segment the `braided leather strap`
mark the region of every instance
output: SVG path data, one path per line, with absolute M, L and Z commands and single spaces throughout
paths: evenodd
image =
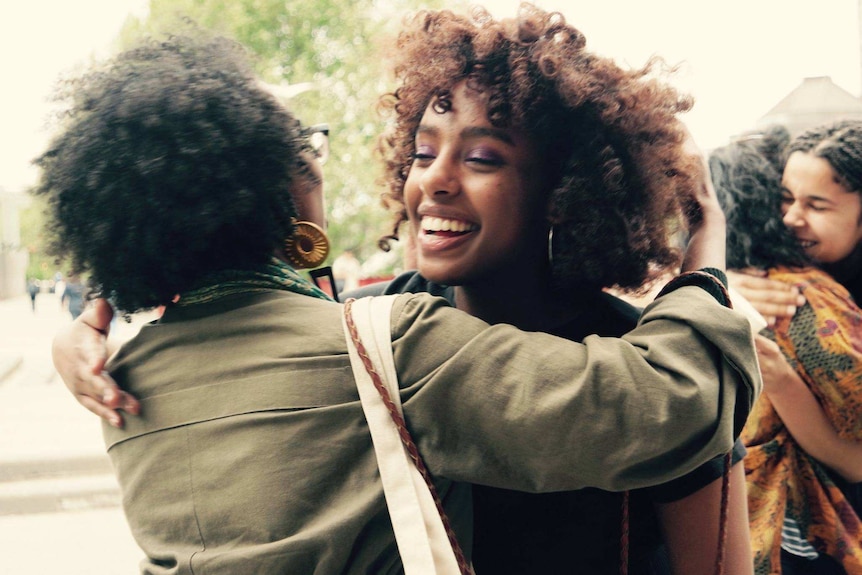
M 440 516 L 460 570 L 463 575 L 474 575 L 471 565 L 467 560 L 451 526 L 431 477 L 407 428 L 406 423 L 394 403 L 387 389 L 380 376 L 375 369 L 367 351 L 360 338 L 353 319 L 351 309 L 354 299 L 349 299 L 344 306 L 345 320 L 352 339 L 363 364 L 386 407 L 398 431 L 401 441 L 410 457 L 426 484 Z
M 724 466 L 722 478 L 721 504 L 720 511 L 719 539 L 717 549 L 717 554 L 715 568 L 715 575 L 722 575 L 724 571 L 724 567 L 726 547 L 730 482 L 731 458 L 731 451 L 724 455 Z
M 621 512 L 621 531 L 620 546 L 619 569 L 620 575 L 628 575 L 630 539 L 630 521 L 629 514 L 630 492 L 626 491 L 622 493 Z

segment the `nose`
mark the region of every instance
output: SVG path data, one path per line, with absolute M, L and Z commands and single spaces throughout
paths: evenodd
M 460 192 L 460 183 L 458 178 L 457 169 L 453 162 L 447 155 L 440 153 L 430 165 L 425 168 L 420 177 L 419 182 L 420 189 L 426 196 L 440 199 L 456 195 Z
M 805 223 L 802 209 L 797 202 L 792 202 L 787 208 L 782 218 L 784 223 L 787 227 L 794 228 L 802 227 Z

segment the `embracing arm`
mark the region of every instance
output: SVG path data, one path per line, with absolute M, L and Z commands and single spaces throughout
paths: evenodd
M 715 571 L 720 536 L 722 489 L 723 478 L 719 478 L 690 495 L 677 501 L 655 505 L 668 552 L 672 573 L 680 575 L 712 575 Z M 753 565 L 749 531 L 746 484 L 743 463 L 738 461 L 731 469 L 729 475 L 728 501 L 723 560 L 725 573 L 748 575 L 753 573 Z
M 747 320 L 721 305 L 700 287 L 685 286 L 660 297 L 646 309 L 637 328 L 622 338 L 587 337 L 582 345 L 542 333 L 526 333 L 504 324 L 491 326 L 441 305 L 442 301 L 402 295 L 393 311 L 393 348 L 402 388 L 405 416 L 432 473 L 455 480 L 533 492 L 576 489 L 588 486 L 617 491 L 667 482 L 732 449 L 761 385 Z
M 776 344 L 763 336 L 758 336 L 755 341 L 761 368 L 765 393 L 786 427 L 803 450 L 826 466 L 832 469 L 849 482 L 862 482 L 862 442 L 846 439 L 840 436 L 828 418 L 822 407 L 811 391 L 797 373 L 788 363 Z
M 97 299 L 94 304 L 82 313 L 75 321 L 61 329 L 54 338 L 52 345 L 52 358 L 58 373 L 79 403 L 114 426 L 122 428 L 123 420 L 120 410 L 135 414 L 139 412 L 140 407 L 136 399 L 120 389 L 104 370 L 107 360 L 116 348 L 107 338 L 111 320 L 113 316 L 113 310 L 107 300 Z

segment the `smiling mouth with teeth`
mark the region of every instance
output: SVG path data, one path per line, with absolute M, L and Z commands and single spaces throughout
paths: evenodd
M 812 247 L 816 245 L 817 243 L 816 241 L 808 240 L 798 240 L 799 245 L 804 249 L 807 249 Z
M 447 219 L 435 217 L 424 217 L 422 220 L 422 229 L 425 233 L 432 234 L 450 233 L 459 234 L 467 233 L 478 229 L 477 225 L 459 220 Z

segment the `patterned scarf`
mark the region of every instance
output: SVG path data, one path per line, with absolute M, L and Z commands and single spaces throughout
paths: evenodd
M 862 524 L 848 501 L 821 464 L 806 453 L 794 440 L 766 396 L 762 395 L 756 403 L 742 434 L 748 453 L 744 460 L 748 487 L 749 511 L 756 575 L 781 574 L 780 561 L 781 530 L 786 513 L 796 521 L 802 534 L 819 553 L 830 555 L 842 564 L 848 573 L 862 573 Z M 862 442 L 862 313 L 853 303 L 847 291 L 824 272 L 814 269 L 791 271 L 783 268 L 770 271 L 769 278 L 799 286 L 808 303 L 792 319 L 779 322 L 771 335 L 818 400 L 831 423 L 843 438 Z
M 321 299 L 332 300 L 331 297 L 304 278 L 294 268 L 272 256 L 270 263 L 247 270 L 225 270 L 208 275 L 200 282 L 201 287 L 183 293 L 174 305 L 183 306 L 210 302 L 220 298 L 232 295 L 273 290 L 285 290 Z

